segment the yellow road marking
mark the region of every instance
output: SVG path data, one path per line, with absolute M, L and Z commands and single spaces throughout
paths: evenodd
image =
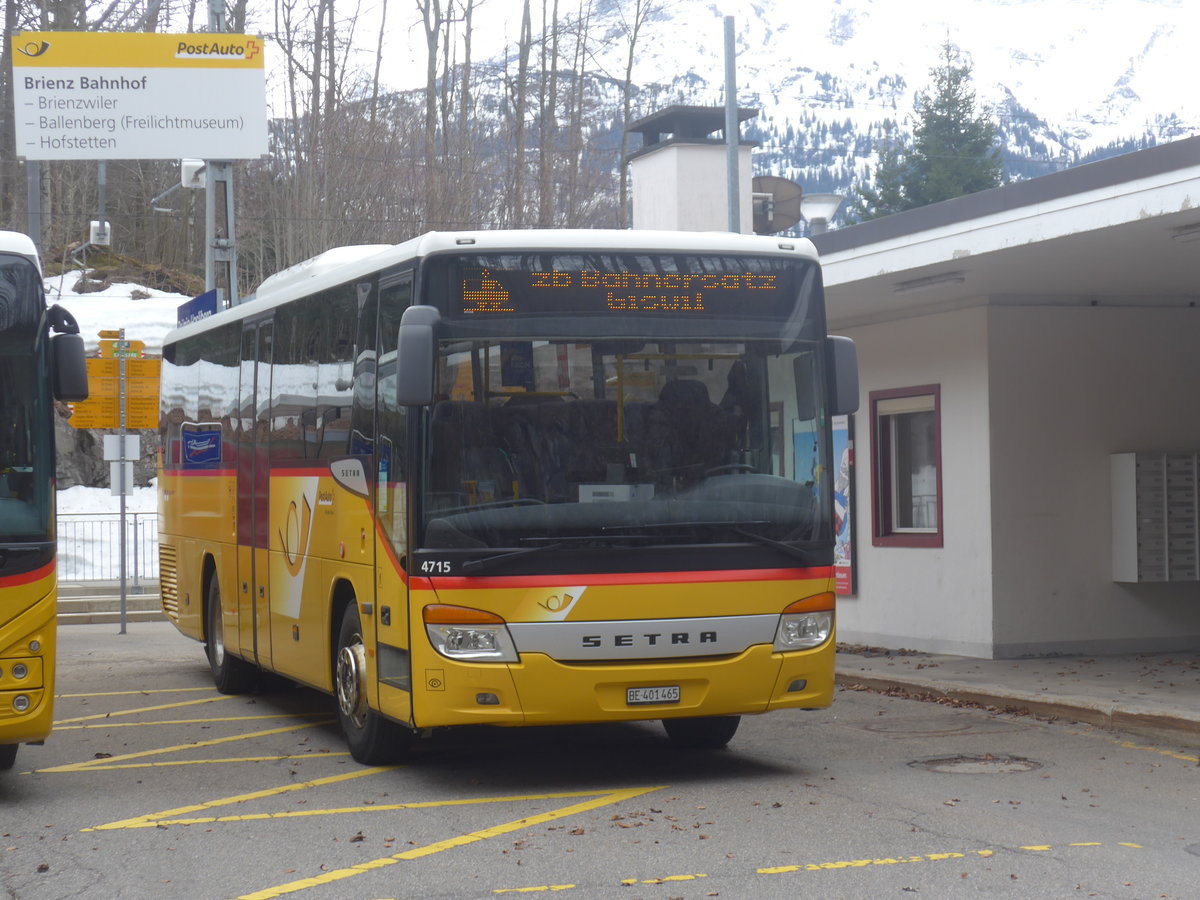
M 992 858 L 995 854 L 995 850 L 968 850 L 925 854 L 903 857 L 871 858 L 778 866 L 757 869 L 755 874 L 783 874 L 804 871 L 818 871 L 938 861 L 971 857 Z M 1054 845 L 1029 845 L 1017 848 L 1029 852 L 1043 852 L 1052 850 Z M 1082 842 L 1064 845 L 1070 847 L 1099 847 L 1104 845 L 1098 842 Z M 1138 844 L 1120 843 L 1117 845 L 1135 849 L 1142 849 Z
M 137 714 L 211 703 L 235 699 L 229 696 L 214 696 L 199 700 L 183 701 L 177 703 L 121 710 L 63 719 L 54 722 L 55 728 L 65 724 L 108 719 L 119 716 L 127 716 Z
M 295 719 L 311 718 L 319 716 L 329 716 L 328 712 L 312 712 L 310 713 L 284 713 L 249 716 L 236 716 L 173 720 L 157 720 L 146 722 L 111 722 L 107 723 L 55 726 L 55 731 L 94 729 L 102 729 L 126 727 L 147 727 L 169 725 L 205 724 L 220 722 L 249 721 L 290 718 Z
M 109 767 L 118 768 L 117 764 L 129 760 L 187 750 L 192 751 L 200 748 L 301 730 L 331 724 L 333 720 L 322 720 L 314 722 L 289 726 L 189 743 L 95 759 L 36 770 L 40 773 L 57 773 L 101 770 Z
M 764 875 L 783 874 L 805 871 L 811 872 L 859 868 L 874 866 L 939 861 L 972 857 L 991 858 L 995 855 L 995 850 L 970 850 L 933 853 L 909 856 L 847 860 L 758 868 L 754 874 Z M 712 877 L 704 874 L 686 874 L 653 878 L 625 878 L 618 882 L 623 886 L 664 884 Z M 568 890 L 578 886 L 574 884 L 562 884 L 493 889 L 492 894 L 549 892 Z M 1100 847 L 1105 845 L 1098 842 L 1067 843 L 1066 847 Z M 1028 851 L 1041 851 L 1053 849 L 1048 845 L 1032 845 L 1019 848 Z M 1137 844 L 1120 843 L 1119 846 L 1143 849 Z
M 445 800 L 421 801 L 340 808 L 293 810 L 198 818 L 158 819 L 154 821 L 125 827 L 146 827 L 150 825 L 190 825 L 307 817 L 316 816 L 354 814 L 411 809 L 421 809 L 558 799 L 566 799 L 578 797 L 593 797 L 598 793 L 594 790 L 581 791 Z
M 559 885 L 548 885 L 518 888 L 496 889 L 491 892 L 495 894 L 514 893 L 556 892 L 573 889 L 578 886 L 574 884 L 561 884 Z
M 416 859 L 547 822 L 575 815 L 605 806 L 629 800 L 663 788 L 663 786 L 608 791 L 594 799 L 538 815 L 525 817 L 499 825 L 469 833 L 390 856 L 327 872 L 317 876 L 298 880 L 241 896 L 238 900 L 267 900 L 352 877 L 403 861 Z
M 255 762 L 278 762 L 288 760 L 308 760 L 338 757 L 347 757 L 351 754 L 347 751 L 317 751 L 308 753 L 265 756 L 232 757 L 208 759 L 191 759 L 109 765 L 88 769 L 88 771 L 101 770 L 118 770 L 196 765 L 210 765 Z
M 1178 760 L 1191 763 L 1200 764 L 1200 756 L 1182 753 L 1151 746 L 1140 745 L 1130 741 L 1117 740 L 1113 739 L 1112 742 L 1121 747 L 1127 749 L 1146 751 L 1169 757 Z
M 1165 756 L 1182 761 L 1200 765 L 1200 755 L 1183 753 L 1115 738 L 1102 734 L 1098 734 L 1094 731 L 1086 731 L 1072 730 L 1067 733 L 1079 736 L 1096 738 L 1126 749 L 1142 751 Z
M 82 831 L 95 831 L 155 827 L 165 820 L 178 817 L 183 814 L 275 796 L 294 791 L 338 783 L 379 773 L 396 768 L 395 767 L 371 767 L 333 776 L 280 786 L 228 797 L 109 823 L 91 828 L 82 829 Z
M 156 689 L 121 691 L 61 694 L 55 695 L 56 699 L 79 698 L 108 697 L 113 696 L 146 695 L 165 693 L 211 692 L 215 689 L 211 687 L 193 687 L 189 688 Z

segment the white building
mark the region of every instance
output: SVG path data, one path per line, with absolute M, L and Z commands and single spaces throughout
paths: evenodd
M 839 603 L 839 640 L 992 658 L 1071 653 L 1193 650 L 1200 647 L 1196 453 L 1200 446 L 1200 138 L 1192 138 L 819 235 L 814 239 L 823 259 L 830 330 L 856 340 L 862 385 L 855 444 L 856 592 Z M 1126 452 L 1142 453 L 1143 475 L 1135 489 L 1130 459 L 1111 459 Z M 937 496 L 914 503 L 922 479 Z M 1161 475 L 1164 451 L 1172 467 L 1163 490 Z
M 1200 649 L 1200 540 L 1197 459 L 1200 443 L 1200 147 L 1199 136 L 819 235 L 813 239 L 823 259 L 830 332 L 853 337 L 859 350 L 861 401 L 856 417 L 853 478 L 854 592 L 838 602 L 840 641 L 993 658 L 1066 653 L 1169 652 Z M 688 198 L 686 221 L 721 229 L 728 206 L 720 141 L 685 132 L 666 142 L 654 132 L 644 150 L 632 155 L 636 227 L 663 226 L 662 211 L 675 196 Z M 695 170 L 701 153 L 711 167 L 706 177 Z

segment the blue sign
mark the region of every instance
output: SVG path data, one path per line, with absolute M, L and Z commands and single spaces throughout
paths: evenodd
M 217 310 L 217 301 L 218 293 L 217 289 L 212 289 L 180 305 L 177 309 L 177 326 L 181 327 L 188 324 L 201 320 L 215 314 Z
M 221 429 L 217 428 L 189 431 L 182 434 L 183 444 L 183 467 L 187 469 L 212 468 L 220 464 L 221 456 L 221 444 L 222 438 Z

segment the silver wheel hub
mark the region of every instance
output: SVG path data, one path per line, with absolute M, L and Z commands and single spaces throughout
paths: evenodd
M 360 728 L 364 722 L 366 705 L 366 650 L 360 639 L 356 634 L 354 642 L 342 648 L 338 653 L 336 679 L 338 704 L 343 715 L 353 720 Z
M 223 630 L 222 611 L 218 603 L 212 618 L 212 625 L 210 639 L 214 664 L 218 667 L 222 666 L 224 661 L 225 653 L 223 637 Z

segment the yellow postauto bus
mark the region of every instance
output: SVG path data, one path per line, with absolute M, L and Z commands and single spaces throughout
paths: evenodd
M 833 519 L 829 419 L 857 406 L 857 371 L 852 342 L 827 336 L 819 264 L 809 241 L 722 234 L 547 230 L 432 233 L 400 245 L 336 249 L 269 278 L 242 304 L 172 331 L 164 342 L 161 394 L 160 555 L 163 609 L 182 632 L 204 642 L 216 685 L 223 692 L 251 691 L 264 670 L 333 694 L 351 754 L 364 764 L 394 760 L 427 728 L 472 724 L 515 726 L 659 719 L 672 742 L 718 748 L 733 736 L 741 715 L 830 705 L 834 670 Z
M 19 744 L 44 741 L 52 729 L 56 636 L 56 577 L 54 400 L 86 400 L 87 384 L 83 342 L 74 319 L 59 306 L 46 307 L 38 255 L 33 240 L 22 234 L 0 230 L 0 502 L 0 771 L 12 768 Z

